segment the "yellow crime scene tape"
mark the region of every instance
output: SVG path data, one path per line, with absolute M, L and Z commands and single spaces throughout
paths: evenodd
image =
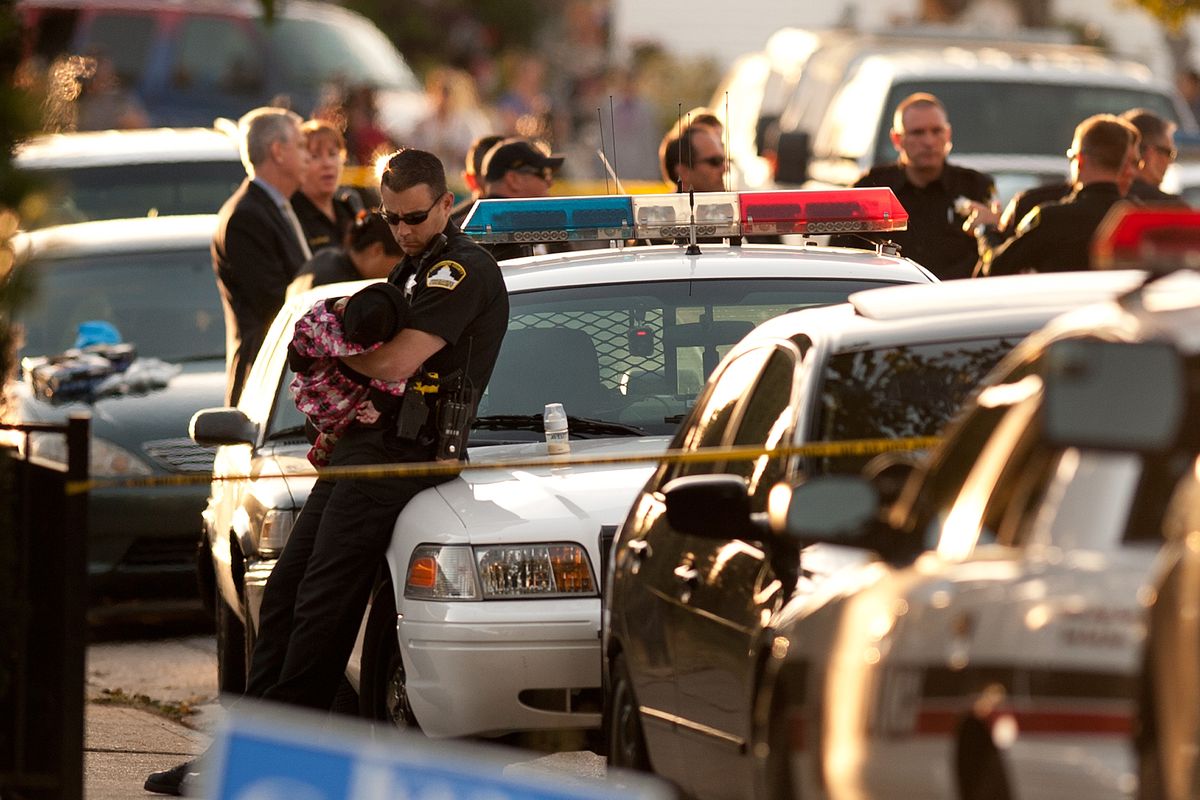
M 211 484 L 215 481 L 233 481 L 263 478 L 385 479 L 455 475 L 467 470 L 476 471 L 657 463 L 686 464 L 752 460 L 762 457 L 837 457 L 875 455 L 891 452 L 929 449 L 940 441 L 940 437 L 909 437 L 896 439 L 875 439 L 823 442 L 767 448 L 759 446 L 717 447 L 615 456 L 560 455 L 537 458 L 490 461 L 485 463 L 440 461 L 396 464 L 337 466 L 290 471 L 279 474 L 232 475 L 216 476 L 200 474 L 136 478 L 93 479 L 67 482 L 65 491 L 69 497 L 102 488 L 128 488 Z

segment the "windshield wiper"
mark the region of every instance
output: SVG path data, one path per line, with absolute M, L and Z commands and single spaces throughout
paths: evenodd
M 618 422 L 583 417 L 567 416 L 568 424 L 571 434 L 612 435 L 632 435 L 639 436 L 648 435 L 642 428 Z M 483 430 L 525 430 L 539 432 L 544 431 L 542 415 L 537 414 L 527 415 L 490 415 L 477 418 L 472 427 Z

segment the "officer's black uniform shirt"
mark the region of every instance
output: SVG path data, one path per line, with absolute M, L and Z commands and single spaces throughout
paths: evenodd
M 345 195 L 336 195 L 333 200 L 335 219 L 331 220 L 304 195 L 302 191 L 298 191 L 289 198 L 305 236 L 310 250 L 314 255 L 321 249 L 331 247 L 342 247 L 345 236 L 355 221 L 356 210 Z
M 1164 192 L 1160 188 L 1140 179 L 1135 179 L 1126 197 L 1134 199 L 1144 205 L 1174 207 L 1186 209 L 1190 206 L 1181 196 Z
M 978 256 L 977 244 L 973 236 L 961 230 L 965 218 L 956 214 L 953 205 L 956 198 L 962 196 L 981 203 L 989 203 L 995 195 L 994 181 L 986 174 L 947 163 L 938 179 L 923 187 L 918 187 L 909 180 L 902 163 L 874 167 L 858 179 L 854 187 L 890 187 L 909 215 L 908 230 L 865 234 L 845 234 L 832 237 L 831 245 L 848 247 L 864 247 L 864 238 L 874 241 L 892 240 L 900 246 L 902 255 L 919 263 L 943 280 L 969 277 Z
M 1095 182 L 1080 188 L 1061 202 L 1040 205 L 1020 223 L 1017 236 L 995 251 L 990 263 L 980 263 L 976 273 L 983 276 L 1014 274 L 1025 271 L 1052 272 L 1089 269 L 1091 240 L 1100 223 L 1113 205 L 1123 199 L 1118 186 L 1112 182 Z
M 425 362 L 424 370 L 438 373 L 444 380 L 461 370 L 469 379 L 478 399 L 491 376 L 508 323 L 509 304 L 506 287 L 499 266 L 489 253 L 464 234 L 451 222 L 443 230 L 447 242 L 440 249 L 435 246 L 415 258 L 406 256 L 389 277 L 389 281 L 403 289 L 411 304 L 411 317 L 408 327 L 441 337 L 448 343 Z
M 1033 209 L 1043 204 L 1061 201 L 1073 191 L 1074 185 L 1067 181 L 1036 186 L 1018 193 L 1012 198 L 1003 213 L 998 226 L 984 226 L 981 231 L 977 226 L 975 234 L 978 242 L 979 260 L 976 265 L 974 277 L 980 277 L 979 271 L 984 264 L 990 264 L 997 250 L 1016 235 L 1019 224 Z

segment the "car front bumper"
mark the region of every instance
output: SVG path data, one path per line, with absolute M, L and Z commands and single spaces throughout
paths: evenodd
M 195 486 L 97 489 L 88 496 L 88 558 L 89 590 L 93 598 L 152 597 L 196 597 L 195 559 L 202 532 L 202 517 L 209 486 Z
M 599 598 L 445 603 L 406 601 L 398 627 L 406 675 L 407 695 L 423 731 L 431 737 L 499 734 L 516 731 L 599 727 L 601 704 L 600 603 Z

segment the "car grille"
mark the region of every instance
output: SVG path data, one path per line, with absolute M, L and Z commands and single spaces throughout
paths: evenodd
M 215 447 L 202 447 L 186 437 L 145 442 L 142 446 L 143 451 L 165 468 L 173 471 L 199 473 L 211 473 L 215 456 Z

